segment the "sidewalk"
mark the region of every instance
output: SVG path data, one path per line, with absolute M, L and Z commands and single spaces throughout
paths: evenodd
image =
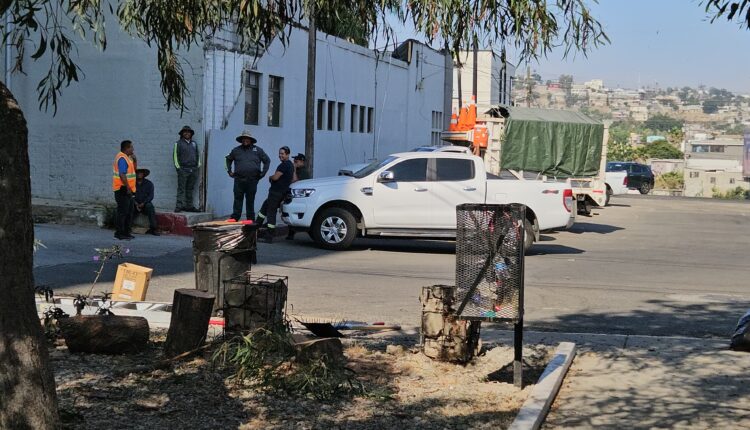
M 564 341 L 576 342 L 578 352 L 543 428 L 547 429 L 570 428 L 600 428 L 623 429 L 656 428 L 721 429 L 750 428 L 750 354 L 728 350 L 728 339 L 710 339 L 591 334 L 525 332 L 525 344 L 542 344 L 555 345 Z M 483 327 L 482 338 L 484 342 L 512 343 L 512 332 L 496 330 Z

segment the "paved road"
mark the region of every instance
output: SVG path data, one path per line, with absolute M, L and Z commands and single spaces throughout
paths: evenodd
M 580 219 L 570 231 L 545 234 L 526 259 L 526 327 L 550 331 L 711 337 L 727 337 L 740 315 L 750 308 L 750 203 L 643 196 L 614 197 L 612 206 L 596 211 L 597 215 Z M 257 272 L 288 275 L 290 279 L 289 305 L 292 312 L 321 317 L 387 321 L 410 325 L 419 324 L 419 292 L 422 286 L 439 283 L 454 284 L 455 247 L 452 242 L 392 240 L 359 240 L 350 252 L 331 252 L 318 249 L 303 234 L 295 241 L 260 245 Z M 112 244 L 112 232 L 81 227 L 37 225 L 36 234 L 48 247 L 39 251 L 34 265 L 37 282 L 51 284 L 58 292 L 87 291 L 96 269 L 92 248 Z M 170 301 L 173 288 L 193 286 L 192 257 L 189 238 L 140 236 L 126 245 L 132 250 L 127 260 L 156 269 L 148 295 L 149 300 Z M 109 288 L 114 277 L 114 265 L 106 270 L 100 291 Z

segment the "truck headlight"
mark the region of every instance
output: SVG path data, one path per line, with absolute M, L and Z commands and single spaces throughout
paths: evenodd
M 291 191 L 293 198 L 299 198 L 308 197 L 314 193 L 316 189 L 292 189 Z

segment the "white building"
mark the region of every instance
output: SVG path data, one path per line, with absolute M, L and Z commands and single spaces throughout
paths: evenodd
M 275 41 L 261 56 L 241 54 L 235 48 L 229 32 L 183 54 L 188 64 L 184 69 L 190 90 L 187 112 L 167 111 L 160 90 L 155 50 L 121 32 L 110 32 L 105 54 L 82 42 L 78 62 L 86 76 L 65 90 L 56 116 L 37 110 L 36 87 L 44 64 L 27 63 L 28 76 L 14 76 L 9 86 L 25 111 L 29 129 L 33 197 L 96 204 L 113 204 L 111 181 L 112 162 L 122 139 L 133 140 L 139 166 L 149 168 L 156 191 L 155 204 L 160 210 L 174 208 L 176 176 L 171 157 L 172 144 L 178 137 L 177 132 L 185 123 L 193 127 L 205 161 L 202 181 L 207 209 L 220 216 L 232 212 L 232 179 L 225 173 L 225 155 L 236 145 L 235 138 L 243 129 L 249 129 L 271 158 L 272 170 L 276 167 L 278 147 L 289 146 L 294 154 L 304 152 L 307 51 L 307 31 L 295 28 L 286 47 Z M 395 53 L 377 55 L 371 50 L 318 32 L 316 60 L 316 88 L 315 177 L 334 175 L 341 166 L 428 144 L 444 129 L 451 116 L 444 114 L 450 106 L 452 62 L 441 53 L 413 41 L 406 41 Z M 257 208 L 266 196 L 268 181 L 261 181 L 255 203 Z
M 498 104 L 510 105 L 512 101 L 511 95 L 512 87 L 511 77 L 515 76 L 516 67 L 510 63 L 501 61 L 500 55 L 491 50 L 479 50 L 477 56 L 477 111 L 481 113 Z M 473 90 L 473 51 L 465 51 L 458 55 L 461 65 L 454 64 L 453 73 L 453 84 L 452 109 L 457 112 L 460 100 L 463 104 L 470 100 Z

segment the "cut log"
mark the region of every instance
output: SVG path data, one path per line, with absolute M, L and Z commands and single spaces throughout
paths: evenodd
M 480 335 L 480 321 L 473 321 L 457 320 L 453 306 L 453 298 L 454 286 L 436 285 L 423 288 L 420 300 L 422 304 L 422 314 L 421 337 L 422 351 L 426 356 L 439 361 L 466 363 L 473 359 L 477 351 L 481 348 Z
M 149 327 L 148 322 L 144 317 L 130 316 L 109 316 L 87 315 L 59 319 L 61 333 L 70 352 L 75 353 L 123 354 L 128 353 L 136 353 L 142 351 L 147 347 L 149 336 Z
M 342 365 L 346 362 L 343 353 L 343 346 L 339 338 L 324 338 L 301 342 L 294 345 L 296 352 L 296 359 L 298 363 L 306 364 L 320 359 L 330 365 Z
M 193 350 L 200 347 L 206 339 L 210 317 L 212 312 L 215 296 L 209 292 L 192 289 L 176 289 L 174 295 L 171 319 L 166 341 L 164 353 L 166 357 L 173 357 L 185 352 Z

